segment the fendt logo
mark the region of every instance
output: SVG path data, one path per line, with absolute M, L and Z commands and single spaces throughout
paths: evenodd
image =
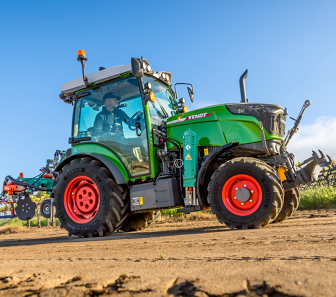
M 211 113 L 202 113 L 200 114 L 192 115 L 185 118 L 178 119 L 167 123 L 167 125 L 185 121 L 197 119 L 209 117 L 209 116 L 213 114 Z
M 201 114 L 200 114 L 189 116 L 188 115 L 187 120 L 202 118 L 204 118 L 209 116 L 212 114 L 203 113 Z

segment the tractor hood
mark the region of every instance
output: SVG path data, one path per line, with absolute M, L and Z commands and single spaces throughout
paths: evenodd
M 241 144 L 252 143 L 261 141 L 261 128 L 262 126 L 265 134 L 266 140 L 277 139 L 282 142 L 285 134 L 285 127 L 286 115 L 284 115 L 285 109 L 281 106 L 269 104 L 249 103 L 239 103 L 235 104 L 225 104 L 217 105 L 191 111 L 187 113 L 181 114 L 171 117 L 167 121 L 167 128 L 168 136 L 176 138 L 183 142 L 183 134 L 188 127 L 198 134 L 198 146 L 221 146 L 230 142 L 238 142 Z

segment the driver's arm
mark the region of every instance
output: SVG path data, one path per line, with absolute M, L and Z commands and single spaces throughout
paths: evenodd
M 119 112 L 118 116 L 122 119 L 122 121 L 128 124 L 129 126 L 129 124 L 133 124 L 134 126 L 135 120 L 134 118 L 133 120 L 122 110 L 118 109 L 118 114 Z

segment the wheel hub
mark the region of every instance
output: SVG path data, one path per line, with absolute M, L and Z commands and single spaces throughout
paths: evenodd
M 249 189 L 245 188 L 238 188 L 237 192 L 236 193 L 236 199 L 240 201 L 241 202 L 245 202 L 249 200 L 250 200 L 251 196 L 251 193 Z
M 50 206 L 46 204 L 46 205 L 43 206 L 43 211 L 45 214 L 49 214 L 50 212 Z
M 95 192 L 90 186 L 82 186 L 78 191 L 75 198 L 76 204 L 79 210 L 83 212 L 88 212 L 92 211 L 95 207 L 97 202 L 97 196 Z
M 70 181 L 65 191 L 64 196 L 64 203 L 65 209 L 70 218 L 75 222 L 80 223 L 86 223 L 92 220 L 98 212 L 100 204 L 100 196 L 99 191 L 97 186 L 92 179 L 85 176 L 79 176 Z
M 223 187 L 222 194 L 222 199 L 225 206 L 230 212 L 236 215 L 242 216 L 246 216 L 251 214 L 255 212 L 259 207 L 261 203 L 262 199 L 262 192 L 261 188 L 259 184 L 255 179 L 248 175 L 242 174 L 237 175 L 233 176 L 226 181 Z

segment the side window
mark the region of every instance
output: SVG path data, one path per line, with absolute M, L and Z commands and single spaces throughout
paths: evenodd
M 76 104 L 74 117 L 73 138 L 79 138 L 90 137 L 90 142 L 95 142 L 103 144 L 109 147 L 117 154 L 132 176 L 143 175 L 149 174 L 149 159 L 147 137 L 147 132 L 144 117 L 143 107 L 136 78 L 132 77 L 124 80 L 108 84 L 103 86 L 98 89 L 90 91 L 90 95 L 79 100 Z
M 155 102 L 148 102 L 150 117 L 151 124 L 153 129 L 157 129 L 158 126 L 162 124 L 162 121 L 176 114 L 177 110 L 176 104 L 169 87 L 158 80 L 157 80 L 152 77 L 144 77 L 144 82 L 150 82 L 152 85 L 152 89 L 155 94 L 156 99 Z M 154 146 L 159 146 L 159 138 L 153 135 Z

